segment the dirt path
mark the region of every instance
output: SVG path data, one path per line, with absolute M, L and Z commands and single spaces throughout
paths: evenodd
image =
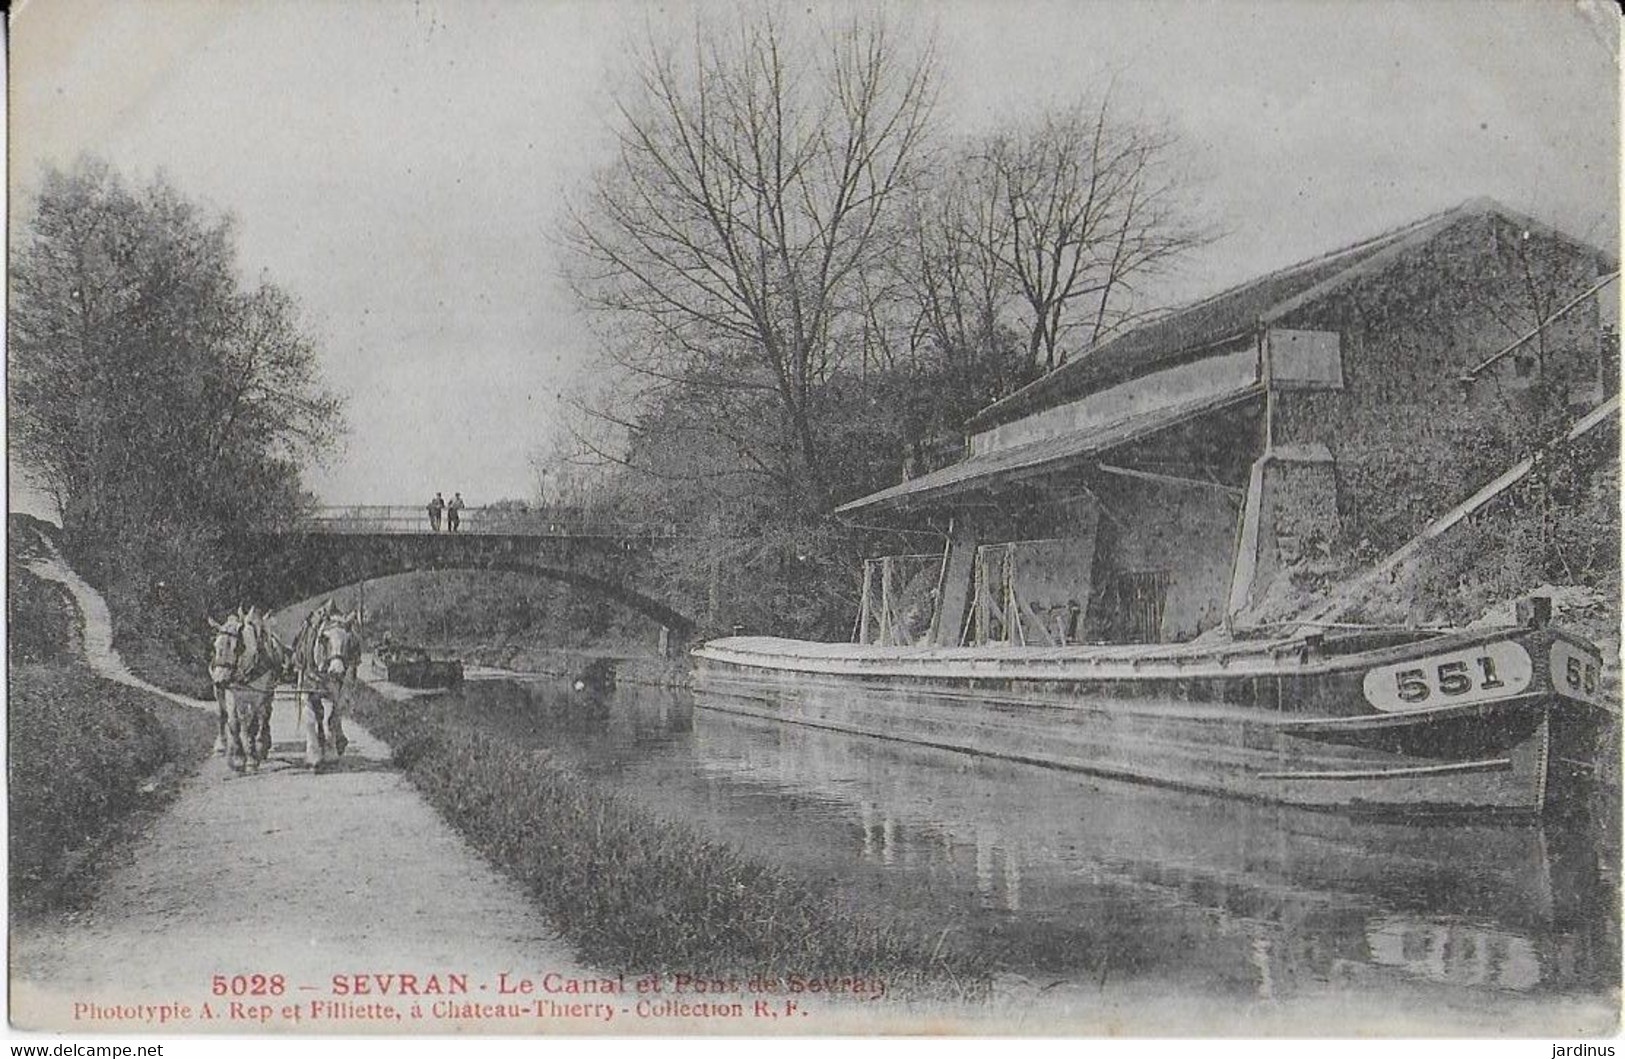
M 192 778 L 168 810 L 109 873 L 90 909 L 80 914 L 13 930 L 10 963 L 13 1025 L 27 1029 L 98 1031 L 159 1027 L 158 1014 L 138 1005 L 185 1005 L 191 1017 L 164 1022 L 166 1032 L 346 1029 L 419 1033 L 478 1027 L 505 1032 L 580 1031 L 600 1024 L 595 1020 L 483 1018 L 478 1010 L 434 1010 L 434 1003 L 494 1004 L 500 975 L 537 980 L 550 970 L 569 978 L 589 978 L 517 886 L 491 869 L 437 816 L 389 763 L 388 748 L 351 722 L 352 749 L 330 772 L 312 776 L 302 766 L 291 698 L 279 698 L 273 717 L 273 757 L 258 775 L 234 775 L 218 757 Z M 30 564 L 37 574 L 64 583 L 80 604 L 88 660 L 100 674 L 191 706 L 214 707 L 154 688 L 130 674 L 113 650 L 106 606 L 93 590 L 55 558 Z M 333 976 L 406 974 L 447 987 L 450 975 L 466 975 L 468 996 L 398 996 L 402 981 L 371 979 L 372 996 L 340 994 Z M 253 981 L 230 982 L 230 975 L 283 975 L 282 994 L 236 998 L 240 1004 L 266 1004 L 266 1024 L 232 1018 L 231 998 L 212 995 L 213 975 L 253 992 Z M 110 1020 L 85 1005 L 122 1008 Z M 411 1018 L 414 1000 L 423 1018 Z
M 104 599 L 69 566 L 53 543 L 42 535 L 36 535 L 37 544 L 48 553 L 46 558 L 26 560 L 23 564 L 30 572 L 43 579 L 60 583 L 69 591 L 81 615 L 81 640 L 87 663 L 99 676 L 158 695 L 184 706 L 213 709 L 213 703 L 189 698 L 155 686 L 134 675 L 114 649 L 111 616 Z

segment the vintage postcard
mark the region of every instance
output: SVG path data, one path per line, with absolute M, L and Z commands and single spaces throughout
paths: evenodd
M 1597 1055 L 1620 1026 L 1619 14 L 1593 0 L 739 2 L 29 0 L 9 14 L 7 689 L 9 1018 L 13 1036 L 862 1036 L 1537 1038 L 1538 1055 Z

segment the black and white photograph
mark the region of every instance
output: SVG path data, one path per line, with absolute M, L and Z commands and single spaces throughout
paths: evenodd
M 954 1038 L 1522 1040 L 1533 1059 L 1611 1055 L 1621 1018 L 1620 8 L 1604 0 L 23 0 L 7 14 L 6 623 L 8 1034 L 15 1042 L 521 1038 Z

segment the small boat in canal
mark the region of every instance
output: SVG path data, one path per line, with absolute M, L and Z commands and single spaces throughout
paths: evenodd
M 438 660 L 432 658 L 427 650 L 417 647 L 390 645 L 380 649 L 376 659 L 383 668 L 387 680 L 394 684 L 414 689 L 452 688 L 461 685 L 464 676 L 462 662 L 456 659 Z
M 739 636 L 715 640 L 696 650 L 703 687 L 723 708 L 750 715 L 1185 790 L 1319 809 L 1409 816 L 1459 814 L 1534 816 L 1583 801 L 1610 710 L 1598 689 L 1601 654 L 1587 641 L 1547 623 L 1545 607 L 1532 607 L 1528 620 L 1516 626 L 1459 631 L 1361 631 L 1209 645 L 890 647 Z

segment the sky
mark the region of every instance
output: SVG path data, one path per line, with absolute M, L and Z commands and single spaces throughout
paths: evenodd
M 612 102 L 627 80 L 629 47 L 642 35 L 691 35 L 697 15 L 726 18 L 749 6 L 689 0 L 235 0 L 23 0 L 11 17 L 8 196 L 19 218 L 47 165 L 68 166 L 82 152 L 103 158 L 136 183 L 162 173 L 185 194 L 236 218 L 244 278 L 267 278 L 295 294 L 322 349 L 326 381 L 349 397 L 347 446 L 307 482 L 328 503 L 418 503 L 436 490 L 460 490 L 472 505 L 536 493 L 533 458 L 562 428 L 557 398 L 593 369 L 593 339 L 565 290 L 553 237 L 561 206 L 610 155 Z M 1225 233 L 1163 284 L 1162 301 L 1185 301 L 1483 194 L 1610 248 L 1619 243 L 1617 20 L 1604 0 L 1343 0 L 950 0 L 879 5 L 937 32 L 944 126 L 958 132 L 988 131 L 1042 104 L 1064 104 L 1115 76 L 1118 96 L 1180 134 L 1184 165 L 1203 214 Z M 853 8 L 816 0 L 793 7 L 810 20 Z

